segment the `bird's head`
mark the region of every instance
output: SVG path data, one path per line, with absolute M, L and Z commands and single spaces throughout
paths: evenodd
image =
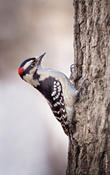
M 36 58 L 34 56 L 33 58 L 29 58 L 22 62 L 22 63 L 18 69 L 18 73 L 22 79 L 28 82 L 30 76 L 31 77 L 32 77 L 39 67 L 40 67 L 42 59 L 46 53 L 43 53 L 43 54 Z

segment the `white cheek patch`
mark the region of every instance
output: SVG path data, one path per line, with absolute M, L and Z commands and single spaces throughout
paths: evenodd
M 24 68 L 25 71 L 29 66 L 30 66 L 33 61 L 34 60 L 31 60 L 29 61 L 25 64 L 23 68 Z

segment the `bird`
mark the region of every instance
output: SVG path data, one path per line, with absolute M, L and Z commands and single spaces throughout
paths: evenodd
M 70 80 L 65 74 L 60 71 L 50 68 L 43 68 L 41 64 L 42 62 L 42 60 L 46 53 L 44 53 L 39 56 L 30 58 L 27 59 L 22 62 L 18 69 L 18 73 L 23 80 L 30 84 L 42 94 L 46 99 L 54 115 L 59 122 L 60 122 L 65 134 L 68 136 L 69 136 L 69 127 L 74 116 L 74 111 L 75 113 L 74 106 L 74 105 L 77 99 L 78 94 L 78 90 L 75 88 Z

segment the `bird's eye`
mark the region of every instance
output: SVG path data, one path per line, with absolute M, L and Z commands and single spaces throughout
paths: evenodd
M 35 62 L 32 62 L 31 65 L 31 67 L 34 67 L 35 66 Z

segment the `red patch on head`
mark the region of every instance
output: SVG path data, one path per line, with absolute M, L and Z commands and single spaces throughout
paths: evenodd
M 18 70 L 18 74 L 21 75 L 24 71 L 24 69 L 23 68 L 19 68 Z

